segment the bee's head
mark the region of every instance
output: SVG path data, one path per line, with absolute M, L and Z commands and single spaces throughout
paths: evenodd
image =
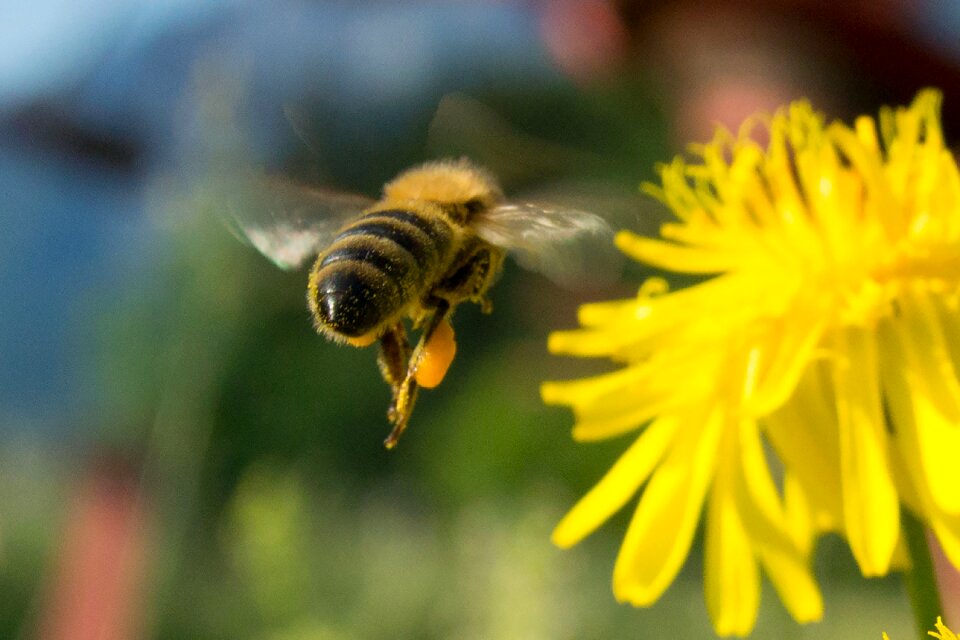
M 445 160 L 427 163 L 404 172 L 384 186 L 384 197 L 388 200 L 425 200 L 466 210 L 468 214 L 491 207 L 502 199 L 503 194 L 495 179 L 486 171 L 462 158 L 458 160 Z

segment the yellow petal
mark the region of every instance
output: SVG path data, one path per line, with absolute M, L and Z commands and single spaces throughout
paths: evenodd
M 928 396 L 935 404 L 940 413 L 953 423 L 960 424 L 960 386 L 936 312 L 926 293 L 913 288 L 901 297 L 901 321 L 895 324 L 908 359 L 908 364 L 926 389 Z
M 548 337 L 547 349 L 554 354 L 564 354 L 582 357 L 599 357 L 612 355 L 624 346 L 638 340 L 627 329 L 633 322 L 625 322 L 619 331 L 616 325 L 606 326 L 602 328 L 552 332 Z
M 844 522 L 844 530 L 856 560 L 865 576 L 886 575 L 899 533 L 899 506 L 897 493 L 892 481 L 887 460 L 887 439 L 880 395 L 875 336 L 869 330 L 849 329 L 838 336 L 838 349 L 844 358 L 834 366 L 841 463 Z
M 698 362 L 695 355 L 685 356 L 668 353 L 663 357 L 652 358 L 613 372 L 579 380 L 544 383 L 541 387 L 542 399 L 549 404 L 568 403 L 573 409 L 578 420 L 574 428 L 574 437 L 580 440 L 594 440 L 613 436 L 636 428 L 659 415 L 683 410 L 697 403 L 714 387 L 713 362 Z
M 798 548 L 804 556 L 809 557 L 812 550 L 815 532 L 813 508 L 810 504 L 804 489 L 800 482 L 790 470 L 784 472 L 784 499 L 785 513 L 788 529 L 791 533 Z
M 823 610 L 822 597 L 810 569 L 809 562 L 810 538 L 812 534 L 806 522 L 806 530 L 791 530 L 792 521 L 781 503 L 765 460 L 756 426 L 749 421 L 743 421 L 738 451 L 743 460 L 734 476 L 736 505 L 753 547 L 789 612 L 799 622 L 809 622 L 821 618 Z M 793 510 L 797 509 L 799 486 L 793 486 Z M 796 480 L 789 476 L 786 482 L 795 484 Z
M 809 363 L 813 351 L 822 336 L 824 325 L 822 320 L 796 312 L 787 323 L 775 326 L 777 330 L 772 332 L 770 360 L 762 374 L 760 382 L 755 392 L 747 401 L 747 410 L 753 415 L 765 415 L 774 411 L 788 400 L 795 391 L 799 381 Z
M 780 554 L 770 548 L 759 548 L 758 553 L 762 565 L 782 601 L 793 619 L 800 623 L 806 623 L 821 620 L 823 613 L 823 598 L 812 572 L 807 564 L 788 554 Z
M 866 117 L 856 123 L 857 132 L 840 123 L 833 124 L 827 129 L 839 148 L 854 166 L 856 174 L 864 183 L 872 202 L 888 203 L 894 201 L 888 182 L 888 176 L 884 169 L 881 156 L 877 152 L 874 141 L 864 140 L 864 133 L 868 126 L 872 128 L 873 120 Z M 883 206 L 876 209 L 880 214 L 880 221 L 890 236 L 903 230 L 897 217 L 895 208 Z
M 828 403 L 834 402 L 829 385 L 819 365 L 812 365 L 801 378 L 793 398 L 779 410 L 764 419 L 765 433 L 785 466 L 790 469 L 803 486 L 812 503 L 825 513 L 828 520 L 833 523 L 840 523 L 843 519 L 841 492 L 839 444 L 836 435 L 838 429 L 835 410 Z M 818 523 L 820 527 L 828 526 L 821 515 Z
M 591 533 L 627 502 L 647 479 L 655 466 L 659 463 L 668 447 L 673 441 L 677 425 L 677 420 L 663 417 L 649 425 L 637 440 L 619 459 L 593 489 L 585 495 L 561 521 L 553 532 L 552 541 L 562 548 L 570 547 Z
M 800 558 L 804 556 L 788 527 L 786 516 L 765 456 L 756 423 L 751 420 L 741 420 L 735 448 L 726 454 L 732 464 L 732 474 L 729 486 L 725 488 L 735 500 L 739 518 L 753 539 L 760 541 L 765 545 L 777 549 L 779 553 L 790 554 Z
M 705 536 L 705 551 L 704 584 L 707 607 L 717 635 L 724 637 L 732 635 L 745 636 L 751 632 L 755 624 L 759 607 L 760 587 L 759 569 L 749 539 L 741 521 L 732 492 L 736 465 L 722 459 L 719 465 L 727 470 L 719 472 L 712 489 L 709 503 Z M 726 447 L 724 457 L 735 452 Z
M 928 500 L 944 513 L 960 513 L 960 494 L 957 490 L 956 464 L 960 443 L 960 426 L 945 417 L 930 397 L 928 386 L 918 382 L 918 374 L 910 366 L 899 338 L 901 334 L 894 332 L 886 322 L 881 328 L 881 355 L 885 365 L 882 369 L 885 395 L 898 438 L 897 442 L 911 452 L 904 462 L 911 476 L 911 481 L 925 497 L 919 500 Z
M 581 408 L 590 405 L 597 398 L 607 394 L 628 393 L 640 383 L 650 373 L 641 365 L 632 365 L 611 372 L 577 380 L 545 382 L 541 386 L 541 397 L 545 403 L 569 405 L 575 408 Z
M 943 513 L 930 504 L 925 510 L 926 519 L 930 528 L 936 537 L 946 557 L 956 570 L 960 570 L 960 515 Z
M 641 317 L 640 300 L 630 299 L 618 300 L 585 304 L 580 307 L 577 315 L 580 325 L 587 328 L 633 321 Z
M 908 382 L 904 376 L 887 375 L 884 380 L 888 396 L 897 400 L 890 401 L 891 413 L 897 428 L 896 446 L 891 447 L 891 459 L 892 467 L 897 473 L 898 486 L 905 503 L 926 522 L 937 538 L 945 555 L 955 567 L 960 568 L 960 514 L 948 514 L 938 507 L 932 496 L 925 472 L 915 461 L 922 459 L 917 429 L 905 389 L 898 389 L 897 384 L 907 388 Z
M 695 445 L 675 448 L 654 473 L 642 496 L 628 529 L 614 568 L 613 588 L 616 599 L 645 607 L 655 602 L 673 580 L 685 560 L 690 548 L 713 471 L 719 437 L 723 424 L 723 417 L 714 411 L 705 421 L 700 413 L 684 417 L 677 440 Z
M 947 513 L 960 514 L 960 490 L 958 490 L 958 455 L 960 455 L 960 426 L 943 415 L 925 393 L 918 392 L 914 394 L 915 423 L 918 457 L 914 463 L 922 466 L 932 499 L 939 509 Z
M 630 256 L 643 256 L 642 260 L 653 267 L 678 272 L 696 274 L 712 274 L 724 272 L 738 266 L 740 260 L 737 256 L 715 251 L 709 248 L 705 249 L 680 245 L 629 234 L 618 234 L 617 239 L 617 247 Z
M 958 317 L 958 307 L 956 300 L 946 299 L 936 295 L 933 300 L 937 321 L 943 329 L 943 335 L 949 358 L 955 369 L 960 365 L 960 317 Z

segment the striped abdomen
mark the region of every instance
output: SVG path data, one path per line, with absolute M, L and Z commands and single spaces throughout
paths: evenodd
M 391 209 L 366 213 L 339 233 L 326 251 L 319 256 L 311 276 L 309 302 L 320 328 L 351 338 L 365 336 L 387 321 L 393 319 L 411 301 L 420 297 L 450 259 L 454 236 L 451 226 L 441 214 L 427 215 L 407 210 Z

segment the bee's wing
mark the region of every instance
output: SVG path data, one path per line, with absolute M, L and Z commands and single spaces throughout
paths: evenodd
M 241 239 L 252 245 L 279 267 L 289 270 L 299 268 L 306 261 L 321 252 L 345 223 L 356 217 L 373 203 L 373 199 L 358 195 L 307 187 L 281 179 L 252 177 L 229 199 L 227 223 Z
M 427 146 L 436 157 L 470 157 L 492 171 L 507 190 L 512 191 L 511 187 L 573 170 L 573 174 L 589 172 L 596 173 L 598 167 L 603 167 L 601 157 L 593 153 L 525 134 L 489 106 L 464 94 L 452 93 L 444 96 L 438 106 L 428 129 Z
M 474 223 L 475 232 L 484 240 L 507 250 L 521 266 L 541 273 L 558 283 L 567 286 L 607 284 L 619 275 L 623 259 L 613 244 L 614 232 L 603 218 L 588 212 L 539 203 L 527 202 L 500 205 L 479 214 Z

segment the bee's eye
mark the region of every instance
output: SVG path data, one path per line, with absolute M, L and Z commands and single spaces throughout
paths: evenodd
M 473 215 L 481 211 L 484 207 L 483 201 L 479 198 L 474 198 L 465 202 L 464 206 L 466 210 L 469 215 Z

